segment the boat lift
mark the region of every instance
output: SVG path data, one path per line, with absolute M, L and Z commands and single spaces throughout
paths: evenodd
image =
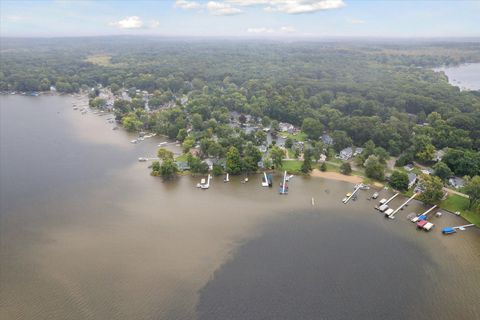
M 405 206 L 419 194 L 420 193 L 414 193 L 411 197 L 396 209 L 392 212 L 388 214 L 386 212 L 386 217 L 389 217 L 390 219 L 394 219 L 394 215 L 399 211 Z
M 357 191 L 361 189 L 363 185 L 361 184 L 359 184 L 354 190 L 350 196 L 343 200 L 343 203 L 346 204 L 347 204 L 350 199 L 355 195 Z
M 475 225 L 473 224 L 467 224 L 469 225 L 465 225 L 453 227 L 447 227 L 442 230 L 442 233 L 445 234 L 450 234 L 455 233 L 457 229 L 463 231 L 467 228 L 469 227 L 473 227 Z

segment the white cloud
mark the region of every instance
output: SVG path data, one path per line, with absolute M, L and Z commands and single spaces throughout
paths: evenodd
M 242 13 L 243 11 L 230 5 L 230 4 L 222 2 L 210 1 L 207 3 L 207 7 L 208 11 L 214 15 L 221 16 L 232 15 L 236 15 Z
M 282 27 L 281 27 L 279 31 L 283 33 L 292 33 L 296 31 L 296 28 L 295 28 L 291 26 L 284 26 Z
M 357 19 L 351 19 L 350 18 L 349 23 L 354 24 L 365 24 L 366 22 L 365 20 Z
M 150 28 L 158 28 L 160 26 L 160 22 L 157 20 L 152 20 L 151 22 L 150 20 L 149 27 Z
M 179 8 L 188 10 L 191 9 L 197 9 L 201 7 L 201 4 L 195 1 L 180 0 L 176 0 L 174 6 Z
M 137 16 L 131 16 L 125 18 L 121 20 L 110 23 L 111 26 L 113 26 L 117 27 L 121 29 L 139 29 L 143 27 L 144 25 L 143 21 Z
M 262 34 L 269 33 L 267 34 L 272 34 L 291 33 L 296 32 L 295 28 L 291 26 L 284 26 L 277 29 L 272 28 L 262 27 L 248 28 L 247 31 L 249 33 Z
M 262 27 L 258 28 L 249 28 L 248 27 L 247 32 L 252 33 L 273 33 L 274 31 L 274 29 Z
M 226 2 L 234 5 L 241 6 L 250 6 L 261 5 L 265 6 L 264 10 L 271 12 L 279 12 L 291 14 L 311 13 L 323 10 L 335 9 L 340 8 L 345 6 L 344 0 L 226 0 Z

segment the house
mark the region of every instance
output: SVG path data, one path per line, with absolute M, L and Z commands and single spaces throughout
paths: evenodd
M 360 147 L 356 147 L 358 148 L 355 148 L 355 151 L 353 155 L 354 157 L 361 154 L 361 152 L 362 154 L 364 149 Z
M 322 142 L 326 145 L 329 146 L 327 145 L 331 145 L 333 144 L 333 140 L 331 136 L 327 134 L 323 134 L 321 137 Z
M 324 162 L 326 161 L 327 157 L 325 154 L 321 154 L 319 160 L 319 161 Z
M 414 168 L 413 164 L 408 164 L 404 166 L 404 169 L 409 172 L 411 172 Z
M 433 174 L 433 169 L 429 168 L 424 168 L 426 169 L 422 169 L 421 172 L 424 174 L 429 175 Z
M 457 189 L 463 188 L 465 183 L 464 179 L 455 176 L 449 179 L 449 184 Z
M 410 173 L 406 174 L 408 175 L 408 189 L 410 189 L 415 184 L 417 179 L 417 175 L 414 173 Z
M 445 155 L 445 152 L 442 150 L 436 150 L 435 152 L 434 161 L 438 162 L 442 160 L 444 155 Z
M 279 128 L 281 132 L 288 132 L 289 134 L 293 134 L 296 130 L 296 129 L 292 124 L 288 123 L 280 122 L 279 124 Z
M 263 153 L 267 152 L 267 146 L 263 145 L 262 145 L 258 147 L 259 151 Z
M 340 159 L 345 161 L 348 160 L 352 157 L 353 153 L 351 146 L 340 151 L 339 157 Z
M 187 162 L 186 162 L 179 161 L 175 162 L 179 171 L 183 171 L 190 170 L 190 166 L 189 165 Z

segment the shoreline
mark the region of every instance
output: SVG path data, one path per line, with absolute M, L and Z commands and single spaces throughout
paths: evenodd
M 336 172 L 328 171 L 323 172 L 318 169 L 314 169 L 310 174 L 311 177 L 317 177 L 322 178 L 339 181 L 349 182 L 355 184 L 361 183 L 363 182 L 363 178 L 359 176 L 353 175 L 344 175 L 340 173 Z

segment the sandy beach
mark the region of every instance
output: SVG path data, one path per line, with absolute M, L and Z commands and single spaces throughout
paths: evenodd
M 327 179 L 331 179 L 341 181 L 350 182 L 355 184 L 363 182 L 363 178 L 358 176 L 352 175 L 344 175 L 340 173 L 334 172 L 323 172 L 317 169 L 315 169 L 309 174 L 313 177 L 319 177 Z

